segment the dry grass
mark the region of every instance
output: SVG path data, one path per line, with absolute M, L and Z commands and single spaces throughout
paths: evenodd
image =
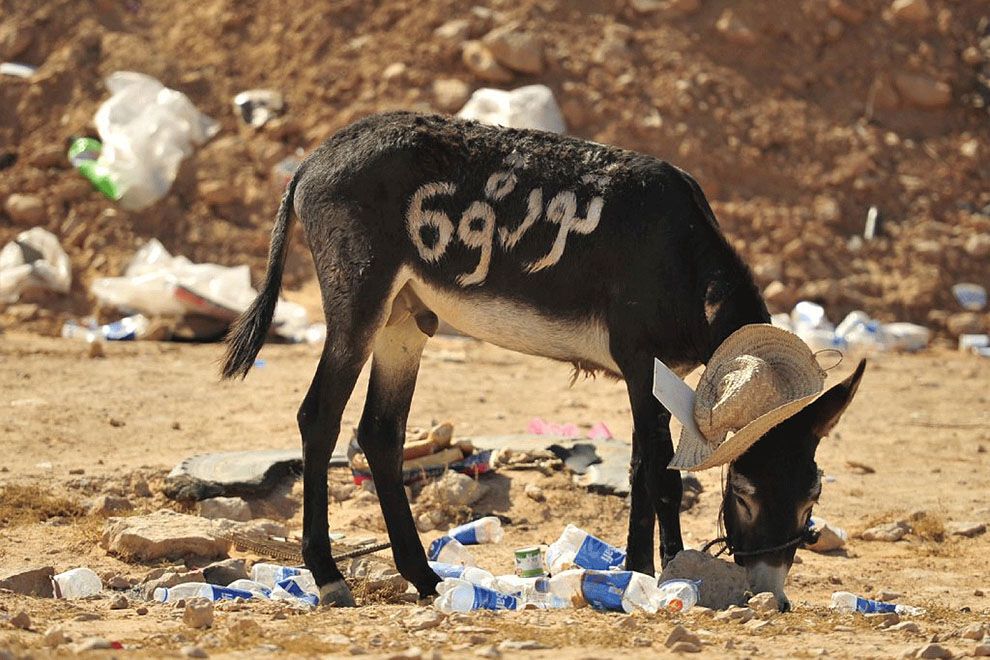
M 9 526 L 42 522 L 58 516 L 76 518 L 86 514 L 81 505 L 67 498 L 53 494 L 47 490 L 35 485 L 9 485 L 0 488 L 0 525 Z
M 926 513 L 910 523 L 914 534 L 920 538 L 927 541 L 941 542 L 945 540 L 946 535 L 944 521 L 941 515 L 926 512 Z

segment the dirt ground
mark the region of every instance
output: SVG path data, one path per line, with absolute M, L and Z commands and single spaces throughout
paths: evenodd
M 827 478 L 817 514 L 855 535 L 876 521 L 904 518 L 925 510 L 928 523 L 896 544 L 853 539 L 842 554 L 822 555 L 801 550 L 787 589 L 795 608 L 758 629 L 696 615 L 618 615 L 579 610 L 479 613 L 449 616 L 439 627 L 413 632 L 406 621 L 425 605 L 408 602 L 377 602 L 354 609 L 301 613 L 273 604 L 232 604 L 218 607 L 213 627 L 202 632 L 183 625 L 181 609 L 151 603 L 142 615 L 133 600 L 127 609 L 109 610 L 109 596 L 76 602 L 0 594 L 0 654 L 46 656 L 41 633 L 57 623 L 76 641 L 97 635 L 148 655 L 173 655 L 192 643 L 214 656 L 371 654 L 388 658 L 416 646 L 425 656 L 472 657 L 506 641 L 537 641 L 547 648 L 501 653 L 539 658 L 650 657 L 667 653 L 663 641 L 678 622 L 702 637 L 704 655 L 726 657 L 892 657 L 937 639 L 956 655 L 973 654 L 977 642 L 958 636 L 965 626 L 990 619 L 990 533 L 971 538 L 939 534 L 941 525 L 959 521 L 990 522 L 990 423 L 986 383 L 990 382 L 990 362 L 943 351 L 915 356 L 884 356 L 872 362 L 859 395 L 835 433 L 822 443 L 817 459 Z M 169 505 L 160 493 L 162 476 L 182 458 L 201 451 L 296 447 L 298 440 L 294 417 L 319 354 L 314 346 L 269 345 L 261 353 L 266 362 L 242 383 L 218 383 L 215 373 L 221 347 L 140 342 L 107 345 L 105 359 L 88 359 L 81 343 L 9 333 L 0 338 L 0 402 L 4 460 L 0 472 L 0 493 L 35 486 L 62 502 L 59 512 L 0 501 L 0 571 L 28 564 L 53 565 L 57 572 L 85 564 L 105 576 L 141 578 L 155 566 L 128 563 L 107 555 L 97 542 L 105 521 L 91 515 L 72 515 L 95 494 L 116 492 L 129 496 L 139 514 Z M 569 388 L 569 367 L 458 338 L 437 338 L 428 346 L 410 419 L 411 426 L 450 418 L 457 437 L 522 432 L 532 417 L 588 424 L 603 420 L 619 438 L 629 438 L 631 423 L 623 384 L 604 380 L 581 380 Z M 621 546 L 629 507 L 622 497 L 586 493 L 564 475 L 505 470 L 482 478 L 498 487 L 473 509 L 509 517 L 504 542 L 476 549 L 480 564 L 497 573 L 512 571 L 512 548 L 553 541 L 568 522 L 576 524 Z M 915 618 L 921 632 L 881 631 L 866 617 L 831 613 L 826 604 L 835 589 L 871 595 L 883 590 L 902 593 L 900 601 L 929 608 L 929 613 Z M 700 473 L 705 489 L 696 505 L 682 516 L 687 546 L 713 538 L 720 495 L 719 472 Z M 331 504 L 331 527 L 352 537 L 383 536 L 377 503 L 352 500 Z M 357 422 L 367 381 L 366 373 L 344 415 L 345 430 Z M 23 609 L 31 618 L 31 630 L 20 630 L 3 621 Z M 531 481 L 543 487 L 548 501 L 538 504 L 522 494 Z M 134 474 L 151 484 L 151 498 L 133 493 Z M 331 483 L 345 484 L 349 471 L 334 469 Z M 297 511 L 286 520 L 294 532 L 300 527 Z M 874 468 L 868 474 L 850 462 Z M 437 532 L 421 535 L 427 544 Z

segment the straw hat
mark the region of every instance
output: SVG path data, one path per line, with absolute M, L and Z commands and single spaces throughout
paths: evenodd
M 753 324 L 742 327 L 727 338 L 716 350 L 709 361 L 696 389 L 693 407 L 693 424 L 685 424 L 674 456 L 668 467 L 672 469 L 702 470 L 734 461 L 772 428 L 809 405 L 824 393 L 825 374 L 809 347 L 795 334 L 768 324 Z

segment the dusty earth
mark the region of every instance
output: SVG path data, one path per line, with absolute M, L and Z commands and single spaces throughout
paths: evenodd
M 407 621 L 427 605 L 380 598 L 359 608 L 301 613 L 270 603 L 218 607 L 212 629 L 199 631 L 183 624 L 181 609 L 133 601 L 124 609 L 111 611 L 109 595 L 81 601 L 42 599 L 0 592 L 0 657 L 47 656 L 41 633 L 58 623 L 76 642 L 96 635 L 148 655 L 173 655 L 192 644 L 215 656 L 372 654 L 381 657 L 417 657 L 414 646 L 426 657 L 474 657 L 507 642 L 535 641 L 547 647 L 523 652 L 503 645 L 505 656 L 572 658 L 663 655 L 665 638 L 678 622 L 702 638 L 704 655 L 726 657 L 892 657 L 937 640 L 956 655 L 973 654 L 978 642 L 958 635 L 967 625 L 990 620 L 990 533 L 968 539 L 943 533 L 943 526 L 962 521 L 990 522 L 990 422 L 986 384 L 990 379 L 990 361 L 945 352 L 914 356 L 884 356 L 873 361 L 853 407 L 817 455 L 827 478 L 818 514 L 855 535 L 878 521 L 906 519 L 914 512 L 925 511 L 925 522 L 896 544 L 852 539 L 844 552 L 826 556 L 801 550 L 787 589 L 796 609 L 758 629 L 695 615 L 630 616 L 582 610 L 452 615 L 435 628 L 411 631 Z M 117 575 L 139 579 L 159 564 L 138 564 L 110 556 L 97 545 L 105 520 L 82 512 L 90 498 L 105 492 L 127 495 L 139 513 L 175 506 L 161 495 L 162 475 L 184 456 L 210 449 L 293 448 L 298 442 L 293 416 L 318 357 L 315 347 L 269 345 L 261 353 L 266 362 L 242 383 L 219 383 L 215 377 L 219 346 L 136 343 L 107 345 L 105 359 L 88 359 L 81 343 L 9 333 L 0 339 L 0 403 L 4 458 L 0 476 L 0 572 L 26 565 L 52 565 L 58 571 L 86 564 L 105 577 Z M 581 380 L 569 388 L 569 367 L 462 339 L 441 337 L 428 344 L 409 424 L 424 426 L 438 419 L 453 419 L 457 436 L 521 432 L 532 417 L 588 424 L 602 419 L 620 439 L 631 434 L 629 408 L 621 382 Z M 505 470 L 482 478 L 494 487 L 474 508 L 475 513 L 496 512 L 510 518 L 503 544 L 477 548 L 480 563 L 495 572 L 510 572 L 512 548 L 553 541 L 569 521 L 621 546 L 628 506 L 622 497 L 586 493 L 564 475 Z M 928 614 L 913 618 L 921 632 L 882 631 L 864 616 L 832 614 L 827 607 L 830 593 L 842 589 L 870 596 L 882 590 L 902 593 L 899 601 L 929 608 Z M 706 471 L 699 503 L 683 515 L 686 545 L 695 546 L 715 536 L 720 474 Z M 377 504 L 357 498 L 331 504 L 331 527 L 353 538 L 383 535 Z M 367 381 L 366 373 L 344 415 L 345 429 L 357 423 Z M 548 501 L 538 504 L 522 494 L 528 482 L 542 486 Z M 16 629 L 6 620 L 23 609 L 30 617 L 30 630 Z M 348 470 L 333 469 L 331 482 L 338 487 L 348 482 Z M 139 478 L 151 485 L 150 497 L 134 491 Z M 286 522 L 298 532 L 301 516 L 289 510 Z M 299 486 L 287 490 L 297 506 Z

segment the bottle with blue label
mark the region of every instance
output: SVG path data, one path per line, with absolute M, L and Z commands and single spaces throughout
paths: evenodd
M 250 599 L 255 595 L 248 591 L 204 583 L 197 583 L 189 582 L 166 588 L 160 587 L 154 590 L 153 596 L 156 601 L 167 603 L 194 598 L 205 598 L 212 601 L 239 598 Z
M 430 567 L 441 579 L 454 578 L 464 580 L 476 585 L 488 588 L 492 588 L 495 580 L 493 574 L 483 569 L 476 567 L 457 564 L 449 564 L 432 561 L 427 562 Z
M 831 608 L 840 612 L 849 613 L 857 612 L 866 614 L 895 612 L 900 615 L 920 615 L 925 613 L 924 609 L 901 604 L 897 604 L 863 598 L 848 592 L 833 592 L 831 599 Z
M 256 582 L 270 589 L 274 588 L 277 583 L 293 576 L 306 575 L 312 580 L 312 574 L 308 569 L 279 565 L 270 563 L 261 562 L 253 564 L 251 572 L 251 579 Z
M 286 601 L 294 605 L 316 607 L 319 603 L 319 593 L 311 574 L 291 576 L 277 582 L 271 592 L 270 596 L 271 600 Z
M 449 530 L 447 536 L 455 539 L 463 545 L 470 545 L 491 543 L 495 544 L 500 543 L 504 536 L 500 520 L 494 516 L 486 516 Z
M 467 566 L 476 566 L 476 562 L 474 558 L 464 545 L 454 538 L 448 535 L 445 535 L 434 540 L 430 545 L 428 552 L 428 560 L 448 564 Z
M 556 573 L 574 567 L 596 570 L 606 570 L 623 568 L 626 556 L 625 551 L 615 547 L 583 530 L 568 524 L 559 539 L 548 547 L 546 557 L 550 573 Z
M 558 598 L 575 606 L 579 606 L 585 603 L 596 609 L 629 613 L 636 611 L 655 613 L 664 605 L 663 595 L 657 586 L 655 577 L 631 571 L 606 571 L 570 569 L 536 583 L 537 589 L 544 589 Z
M 524 603 L 517 597 L 472 584 L 464 580 L 450 578 L 437 585 L 438 596 L 434 602 L 434 606 L 439 610 L 446 613 L 457 612 L 467 612 L 479 610 L 513 610 L 522 609 Z

